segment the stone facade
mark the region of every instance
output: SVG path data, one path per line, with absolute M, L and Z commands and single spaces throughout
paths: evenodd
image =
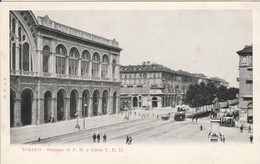
M 156 64 L 152 64 L 148 61 L 143 63 L 142 65 L 137 65 L 121 66 L 120 75 L 121 73 L 121 109 L 124 109 L 138 107 L 145 107 L 149 106 L 155 108 L 171 107 L 182 104 L 190 84 L 194 84 L 202 82 L 208 83 L 210 81 L 216 84 L 217 87 L 221 85 L 229 86 L 227 81 L 217 78 L 209 78 L 202 74 L 192 74 L 181 70 L 175 71 L 162 65 Z
M 239 55 L 239 78 L 237 79 L 239 83 L 239 108 L 241 112 L 241 116 L 248 122 L 252 122 L 253 120 L 253 60 L 252 45 L 250 46 L 245 46 L 244 49 L 241 50 L 236 53 Z
M 10 14 L 10 119 L 11 117 L 10 126 L 12 127 L 36 124 L 42 124 L 54 119 L 54 122 L 58 121 L 74 119 L 78 113 L 82 117 L 96 116 L 116 113 L 119 111 L 120 83 L 120 78 L 119 73 L 120 67 L 119 62 L 121 49 L 117 41 L 104 38 L 60 24 L 52 20 L 47 16 L 35 18 L 31 11 L 11 11 Z

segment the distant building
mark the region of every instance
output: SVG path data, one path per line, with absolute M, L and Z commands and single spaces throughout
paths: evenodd
M 228 86 L 228 82 L 220 79 L 213 79 L 209 78 L 202 74 L 192 74 L 188 72 L 180 70 L 176 71 L 159 64 L 152 63 L 144 61 L 142 65 L 137 65 L 121 66 L 120 72 L 121 76 L 121 109 L 133 108 L 138 107 L 145 107 L 149 106 L 155 108 L 171 107 L 182 104 L 187 92 L 188 88 L 190 84 L 198 84 L 201 82 L 209 83 L 207 82 L 211 81 L 216 84 L 217 87 L 223 84 Z
M 119 68 L 119 57 L 121 49 L 118 42 L 115 39 L 111 40 L 79 30 L 56 22 L 52 20 L 47 16 L 36 18 L 31 11 L 11 11 L 10 14 L 10 126 L 13 127 L 48 123 L 50 120 L 59 121 L 75 119 L 78 113 L 81 117 L 85 117 L 103 115 L 117 113 L 119 108 L 120 85 Z
M 239 108 L 244 115 L 247 120 L 247 122 L 252 122 L 253 120 L 253 60 L 252 45 L 248 46 L 247 44 L 242 50 L 236 52 L 239 56 L 239 76 L 237 79 L 239 83 Z

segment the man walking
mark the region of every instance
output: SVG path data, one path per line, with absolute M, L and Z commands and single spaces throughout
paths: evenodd
M 103 142 L 106 143 L 106 139 L 107 139 L 106 133 L 104 133 L 103 138 Z
M 132 141 L 132 137 L 130 135 L 129 137 L 129 145 L 131 145 Z
M 254 142 L 253 141 L 253 135 L 250 135 L 250 143 Z
M 203 128 L 202 124 L 201 123 L 200 129 L 202 132 Z
M 130 143 L 129 142 L 129 136 L 127 134 L 126 140 L 126 144 Z
M 243 123 L 240 127 L 240 132 L 242 133 L 244 128 L 243 125 Z
M 93 139 L 94 144 L 96 141 L 96 137 L 97 137 L 95 133 L 94 132 Z
M 98 132 L 97 138 L 99 144 L 100 141 L 100 134 Z

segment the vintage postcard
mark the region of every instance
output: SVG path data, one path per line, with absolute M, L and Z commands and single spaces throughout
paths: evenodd
M 259 34 L 260 4 L 251 2 L 231 3 L 83 3 L 76 2 L 30 3 L 17 3 L 8 2 L 1 4 L 1 155 L 2 163 L 6 164 L 18 162 L 27 163 L 52 163 L 52 159 L 59 163 L 85 162 L 106 163 L 192 163 L 260 163 L 260 156 L 256 154 L 259 143 L 259 122 L 258 111 L 253 109 L 258 107 L 257 97 L 259 72 L 258 59 L 259 47 Z

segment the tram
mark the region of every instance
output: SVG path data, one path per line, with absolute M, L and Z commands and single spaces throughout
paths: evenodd
M 183 107 L 178 107 L 177 110 L 176 115 L 175 113 L 174 120 L 177 121 L 185 121 L 186 115 L 186 109 Z
M 234 117 L 232 117 L 222 116 L 220 119 L 220 126 L 231 127 L 235 127 L 235 124 Z

